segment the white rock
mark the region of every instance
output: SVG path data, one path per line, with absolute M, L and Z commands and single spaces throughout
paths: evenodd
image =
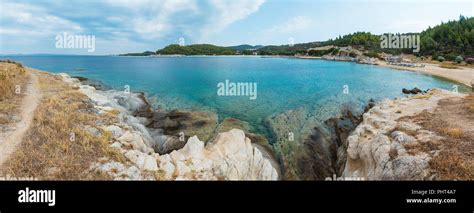
M 207 180 L 227 179 L 228 180 L 278 180 L 278 173 L 269 160 L 264 157 L 258 148 L 252 146 L 250 139 L 246 138 L 242 130 L 234 129 L 228 132 L 220 133 L 215 140 L 204 147 L 204 142 L 199 141 L 197 137 L 191 137 L 182 149 L 173 151 L 170 154 L 162 155 L 157 158 L 160 163 L 160 169 L 165 171 L 165 177 L 169 178 L 176 172 L 177 179 L 188 178 L 192 175 L 192 178 Z
M 117 139 L 119 141 L 123 143 L 129 143 L 132 145 L 133 149 L 138 150 L 145 153 L 153 153 L 153 149 L 145 144 L 142 137 L 139 134 L 133 133 L 130 131 L 126 131 L 122 136 Z
M 180 153 L 185 156 L 189 156 L 191 158 L 198 159 L 202 159 L 204 156 L 204 142 L 200 141 L 197 136 L 192 136 L 194 137 L 189 138 L 187 142 L 184 147 L 180 150 Z
M 174 150 L 174 151 L 169 154 L 169 155 L 171 158 L 173 162 L 183 161 L 187 159 L 183 154 L 179 151 Z
M 122 128 L 119 127 L 115 125 L 110 125 L 106 127 L 105 130 L 111 132 L 113 137 L 116 138 L 118 138 L 123 135 L 124 132 L 123 132 Z
M 123 145 L 119 142 L 115 142 L 111 145 L 110 146 L 110 147 L 115 148 L 121 148 L 122 146 Z
M 406 134 L 406 133 L 399 131 L 393 131 L 391 135 L 394 140 L 402 144 L 407 144 L 415 142 L 417 140 L 412 136 Z
M 191 172 L 191 169 L 187 166 L 186 165 L 184 162 L 180 161 L 176 162 L 176 171 L 178 175 L 178 176 L 182 176 L 186 175 L 186 174 Z
M 167 179 L 171 179 L 175 172 L 175 167 L 172 163 L 168 161 L 168 162 L 160 164 L 160 168 L 164 173 L 165 178 Z
M 143 178 L 139 169 L 135 166 L 132 166 L 128 168 L 120 173 L 119 175 L 127 177 L 124 179 L 131 180 L 139 180 L 143 179 Z
M 156 159 L 151 156 L 136 150 L 130 150 L 126 152 L 125 155 L 129 160 L 138 166 L 138 168 L 143 169 L 141 170 L 156 171 L 158 170 Z
M 162 164 L 167 163 L 171 161 L 172 161 L 172 160 L 169 154 L 165 154 L 167 155 L 162 155 L 157 158 L 157 159 L 160 163 L 160 167 L 161 165 Z

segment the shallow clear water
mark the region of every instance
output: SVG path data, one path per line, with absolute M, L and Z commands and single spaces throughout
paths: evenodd
M 143 91 L 152 101 L 155 106 L 168 109 L 181 108 L 197 110 L 202 109 L 209 109 L 218 113 L 220 119 L 227 117 L 234 117 L 251 123 L 253 127 L 260 129 L 262 121 L 269 116 L 301 107 L 307 108 L 322 120 L 336 115 L 343 104 L 348 104 L 356 108 L 362 108 L 370 98 L 377 100 L 402 96 L 401 89 L 417 87 L 423 90 L 435 87 L 451 90 L 455 83 L 428 75 L 413 72 L 396 70 L 370 65 L 364 65 L 347 62 L 340 62 L 317 60 L 282 58 L 240 57 L 125 57 L 102 56 L 2 56 L 7 58 L 19 61 L 30 67 L 57 73 L 64 72 L 74 76 L 82 76 L 102 81 L 116 89 L 124 89 L 124 85 L 129 85 L 132 91 Z M 257 83 L 257 100 L 250 100 L 248 96 L 235 97 L 217 96 L 217 84 L 226 80 L 237 82 L 248 82 Z M 348 86 L 349 94 L 343 94 L 344 85 Z M 468 91 L 466 87 L 459 85 L 459 91 Z

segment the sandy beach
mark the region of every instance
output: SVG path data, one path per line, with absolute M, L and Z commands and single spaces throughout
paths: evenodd
M 474 69 L 470 68 L 463 67 L 459 67 L 455 69 L 450 69 L 439 67 L 439 64 L 421 63 L 425 65 L 424 67 L 405 67 L 387 64 L 385 61 L 380 61 L 377 63 L 381 66 L 397 69 L 412 71 L 429 74 L 432 75 L 444 78 L 458 82 L 470 87 L 474 84 Z

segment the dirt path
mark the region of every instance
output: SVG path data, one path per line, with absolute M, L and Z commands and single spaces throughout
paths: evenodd
M 24 135 L 29 128 L 34 116 L 35 109 L 37 108 L 41 95 L 39 91 L 38 77 L 36 72 L 29 69 L 28 68 L 28 72 L 30 76 L 30 80 L 26 87 L 24 91 L 25 96 L 23 97 L 22 104 L 19 115 L 20 115 L 21 119 L 20 121 L 12 125 L 14 126 L 14 131 L 0 132 L 0 166 L 8 159 L 9 155 L 13 153 L 17 145 L 21 143 Z

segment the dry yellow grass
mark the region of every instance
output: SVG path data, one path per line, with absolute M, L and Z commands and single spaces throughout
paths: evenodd
M 92 105 L 87 97 L 62 81 L 49 74 L 39 73 L 40 89 L 44 96 L 35 113 L 33 123 L 17 150 L 2 166 L 1 173 L 15 177 L 32 177 L 40 179 L 68 180 L 87 179 L 110 179 L 106 174 L 89 171 L 92 162 L 97 162 L 99 158 L 104 157 L 121 162 L 125 161 L 123 155 L 114 149 L 110 148 L 111 133 L 104 131 L 97 137 L 85 129 L 84 126 L 97 127 L 97 122 L 110 122 L 112 118 L 104 118 L 94 113 Z
M 441 69 L 442 68 L 451 69 L 456 69 L 459 67 L 456 65 L 447 63 L 444 63 L 440 64 Z
M 474 160 L 465 160 L 462 156 L 462 154 L 456 151 L 448 150 L 443 150 L 435 157 L 429 162 L 430 167 L 438 173 L 438 178 L 444 180 L 474 180 L 474 173 L 471 172 L 474 171 Z
M 448 135 L 448 136 L 453 138 L 460 139 L 464 136 L 464 132 L 463 129 L 459 128 L 443 128 L 442 131 L 442 133 Z
M 424 143 L 408 144 L 404 146 L 409 154 L 416 154 L 420 152 L 428 153 L 432 151 L 440 151 L 429 162 L 429 166 L 432 174 L 436 175 L 436 179 L 443 180 L 474 180 L 474 126 L 472 122 L 474 118 L 474 114 L 472 109 L 474 105 L 474 93 L 463 98 L 456 97 L 439 100 L 437 109 L 432 113 L 425 111 L 415 116 L 408 116 L 401 119 L 401 120 L 413 122 L 421 126 L 425 129 L 433 132 L 442 137 L 438 140 L 430 140 Z M 412 133 L 411 135 L 417 135 Z
M 466 98 L 468 109 L 468 110 L 470 113 L 474 113 L 474 93 L 470 93 Z
M 21 93 L 23 92 L 22 90 L 25 86 L 28 80 L 28 76 L 26 73 L 26 69 L 20 64 L 15 62 L 9 61 L 0 61 L 0 115 L 4 115 L 0 120 L 0 124 L 7 124 L 11 122 L 10 119 L 7 119 L 8 115 L 15 113 L 17 108 L 19 105 L 22 97 Z
M 23 85 L 26 81 L 27 76 L 26 74 L 26 70 L 21 64 L 10 61 L 0 61 L 0 103 L 7 100 L 15 95 L 16 86 L 19 85 L 19 86 Z

